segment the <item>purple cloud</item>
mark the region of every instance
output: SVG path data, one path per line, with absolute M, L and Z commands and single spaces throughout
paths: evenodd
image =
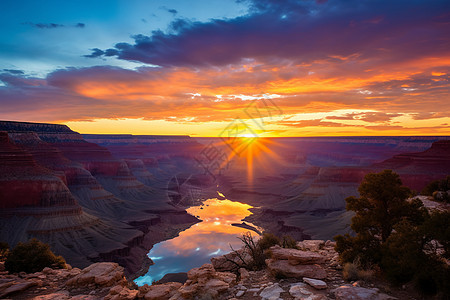
M 274 59 L 286 59 L 300 63 L 306 63 L 331 57 L 346 57 L 358 53 L 361 63 L 372 60 L 366 67 L 383 65 L 416 59 L 426 56 L 437 56 L 448 53 L 450 30 L 444 15 L 450 11 L 450 3 L 444 0 L 436 1 L 431 5 L 426 1 L 348 1 L 284 1 L 264 0 L 251 2 L 250 14 L 229 20 L 212 20 L 208 22 L 192 22 L 181 19 L 175 20 L 171 27 L 176 33 L 165 33 L 161 31 L 154 31 L 150 36 L 136 35 L 134 44 L 124 43 L 115 44 L 116 56 L 120 59 L 136 61 L 164 66 L 187 66 L 220 65 L 238 63 L 247 58 L 263 61 Z M 95 51 L 87 57 L 98 57 L 102 55 Z

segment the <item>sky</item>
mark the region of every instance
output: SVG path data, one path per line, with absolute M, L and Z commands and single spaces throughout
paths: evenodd
M 195 136 L 376 136 L 399 135 L 450 135 L 450 0 L 193 0 L 189 1 L 135 0 L 124 1 L 48 0 L 1 0 L 0 8 L 0 120 L 62 123 L 81 133 L 181 134 Z

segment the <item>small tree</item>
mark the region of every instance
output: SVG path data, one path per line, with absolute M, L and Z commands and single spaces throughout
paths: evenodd
M 12 273 L 24 272 L 31 273 L 41 271 L 46 267 L 65 268 L 65 261 L 63 257 L 57 256 L 50 250 L 50 246 L 34 238 L 25 243 L 18 243 L 14 249 L 10 251 L 5 262 L 5 269 Z
M 341 235 L 334 237 L 337 243 L 336 248 L 344 262 L 351 262 L 358 258 L 363 266 L 379 262 L 381 258 L 381 245 L 388 239 L 392 232 L 394 226 L 404 218 L 416 222 L 422 221 L 424 211 L 420 208 L 423 206 L 420 201 L 415 201 L 411 202 L 406 201 L 410 194 L 409 188 L 403 186 L 398 174 L 390 170 L 385 170 L 379 173 L 371 173 L 366 175 L 358 190 L 360 194 L 360 198 L 350 197 L 346 199 L 347 204 L 345 209 L 354 211 L 355 215 L 352 219 L 351 227 L 357 236 Z

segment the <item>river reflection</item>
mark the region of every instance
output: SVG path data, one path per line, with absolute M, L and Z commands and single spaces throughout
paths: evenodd
M 222 255 L 231 251 L 230 244 L 235 249 L 239 248 L 243 245 L 237 237 L 250 230 L 230 225 L 233 223 L 241 223 L 242 219 L 252 214 L 249 210 L 252 206 L 228 200 L 208 199 L 200 206 L 192 207 L 186 210 L 192 215 L 199 217 L 203 221 L 194 225 L 188 229 L 180 233 L 178 237 L 156 244 L 147 255 L 156 263 L 150 267 L 147 274 L 136 279 L 135 282 L 140 286 L 145 284 L 149 284 L 162 278 L 165 274 L 170 273 L 186 272 L 192 268 L 199 267 L 205 263 L 209 263 L 211 257 Z

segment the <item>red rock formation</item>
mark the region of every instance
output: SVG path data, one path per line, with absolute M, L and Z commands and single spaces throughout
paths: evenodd
M 16 208 L 30 206 L 39 206 L 43 207 L 58 206 L 70 206 L 77 205 L 76 201 L 64 183 L 65 177 L 62 173 L 59 178 L 48 169 L 44 168 L 36 163 L 31 154 L 11 143 L 6 132 L 0 132 L 0 208 Z
M 373 165 L 378 169 L 391 169 L 398 173 L 402 180 L 403 184 L 415 190 L 420 191 L 431 181 L 441 179 L 450 174 L 450 140 L 443 140 L 434 142 L 430 148 L 422 152 L 414 153 L 406 153 L 398 155 L 379 164 Z

